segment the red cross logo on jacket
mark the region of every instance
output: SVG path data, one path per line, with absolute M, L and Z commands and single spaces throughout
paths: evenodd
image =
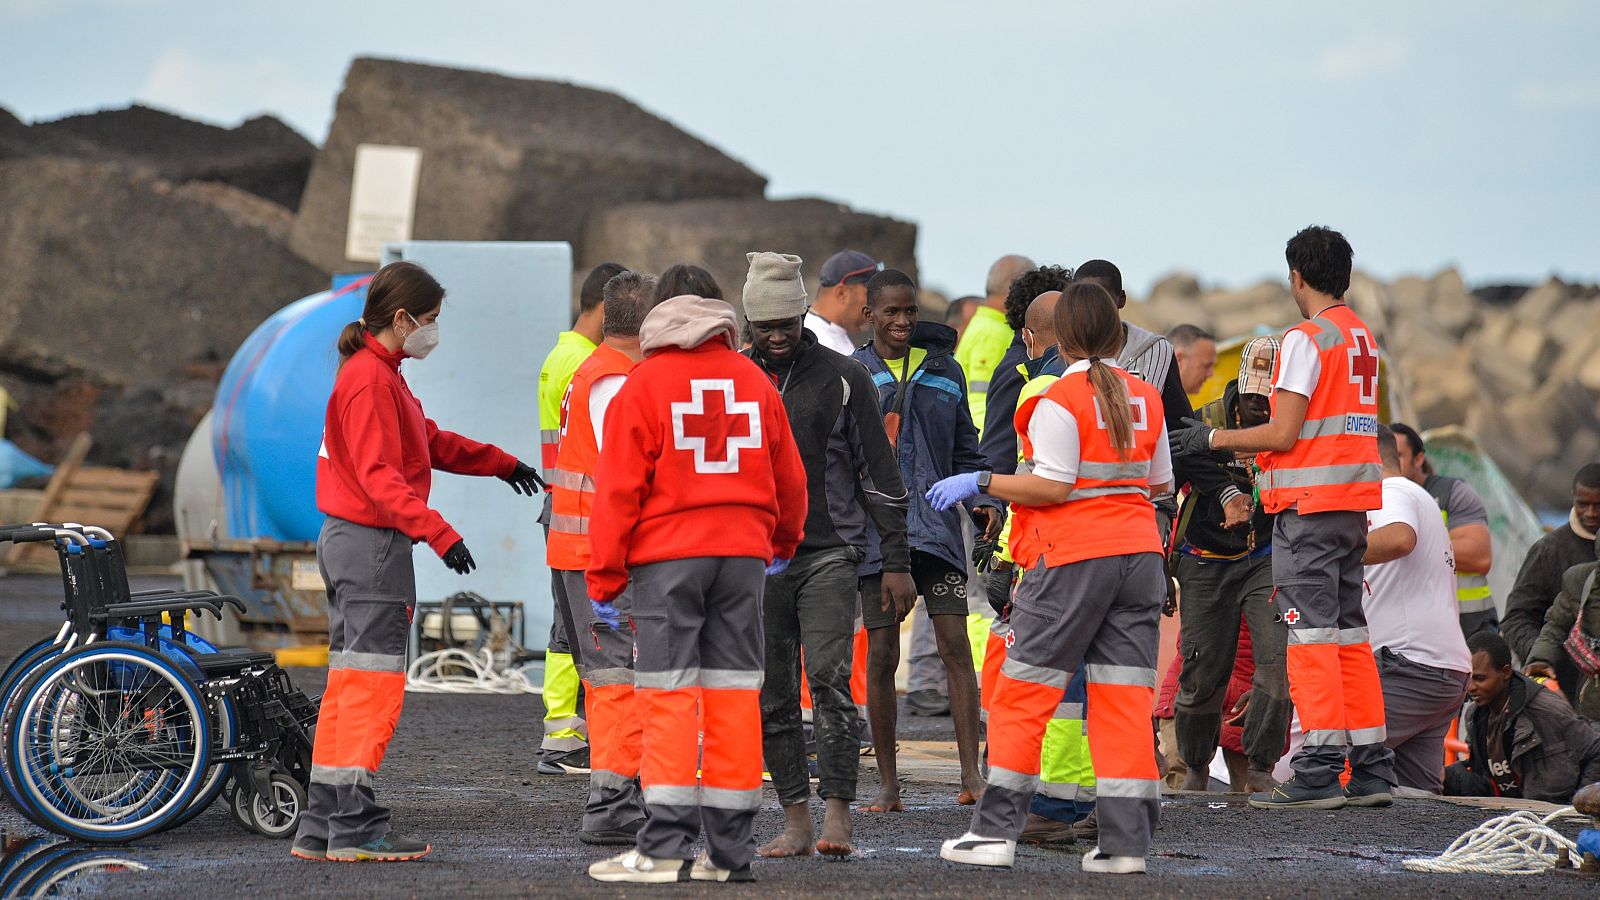
M 753 401 L 737 401 L 734 392 L 734 382 L 730 379 L 694 379 L 690 381 L 692 396 L 689 402 L 675 402 L 670 405 L 675 449 L 693 452 L 696 472 L 724 474 L 739 472 L 739 452 L 744 449 L 758 449 L 763 445 L 759 404 Z
M 1350 382 L 1359 386 L 1361 402 L 1365 404 L 1376 404 L 1379 373 L 1379 361 L 1375 345 L 1371 343 L 1368 333 L 1363 329 L 1352 329 L 1352 346 L 1348 349 L 1349 360 Z

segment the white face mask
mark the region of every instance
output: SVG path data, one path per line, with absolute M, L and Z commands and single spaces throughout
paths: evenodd
M 402 349 L 407 356 L 419 359 L 425 358 L 436 348 L 439 342 L 439 327 L 437 319 L 425 326 L 418 325 L 416 320 L 408 311 L 406 314 L 417 327 L 408 335 L 404 339 Z

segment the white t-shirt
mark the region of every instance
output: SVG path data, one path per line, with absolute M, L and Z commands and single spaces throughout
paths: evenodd
M 1460 628 L 1455 588 L 1455 565 L 1450 541 L 1436 502 L 1427 491 L 1404 477 L 1386 477 L 1382 483 L 1383 508 L 1368 512 L 1369 533 L 1392 523 L 1404 523 L 1416 533 L 1417 541 L 1412 553 L 1389 562 L 1363 568 L 1369 592 L 1362 600 L 1372 646 L 1384 646 L 1416 663 L 1464 673 L 1471 671 L 1471 657 Z
M 1303 331 L 1291 330 L 1282 339 L 1279 354 L 1279 371 L 1274 387 L 1296 393 L 1308 398 L 1313 395 L 1321 374 L 1320 354 L 1316 345 Z
M 855 350 L 849 334 L 844 328 L 825 319 L 810 310 L 804 316 L 804 326 L 812 331 L 817 337 L 819 344 L 844 355 L 851 355 Z
M 1077 481 L 1080 458 L 1080 450 L 1077 421 L 1070 411 L 1049 398 L 1043 398 L 1036 405 L 1026 428 L 1034 451 L 1032 474 L 1062 483 L 1073 483 Z M 1160 485 L 1174 480 L 1166 424 L 1158 419 L 1161 423 L 1149 477 L 1149 485 Z M 1088 362 L 1077 362 L 1066 370 L 1068 374 L 1088 370 Z M 1146 428 L 1151 422 L 1151 417 L 1145 415 Z
M 604 418 L 611 402 L 623 386 L 627 376 L 619 374 L 612 374 L 597 380 L 591 387 L 588 406 L 597 451 L 603 447 Z

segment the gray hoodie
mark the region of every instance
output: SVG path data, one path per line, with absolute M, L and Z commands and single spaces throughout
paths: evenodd
M 691 349 L 715 338 L 721 337 L 730 349 L 738 350 L 738 333 L 734 309 L 724 301 L 691 295 L 679 295 L 662 302 L 647 314 L 640 326 L 641 351 L 648 357 L 652 352 L 673 347 Z

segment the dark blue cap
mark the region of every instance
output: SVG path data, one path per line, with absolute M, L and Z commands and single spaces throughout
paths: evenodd
M 884 264 L 862 252 L 854 250 L 843 250 L 834 254 L 823 264 L 820 274 L 820 284 L 825 287 L 835 286 L 841 283 L 864 284 L 875 274 L 884 268 Z

